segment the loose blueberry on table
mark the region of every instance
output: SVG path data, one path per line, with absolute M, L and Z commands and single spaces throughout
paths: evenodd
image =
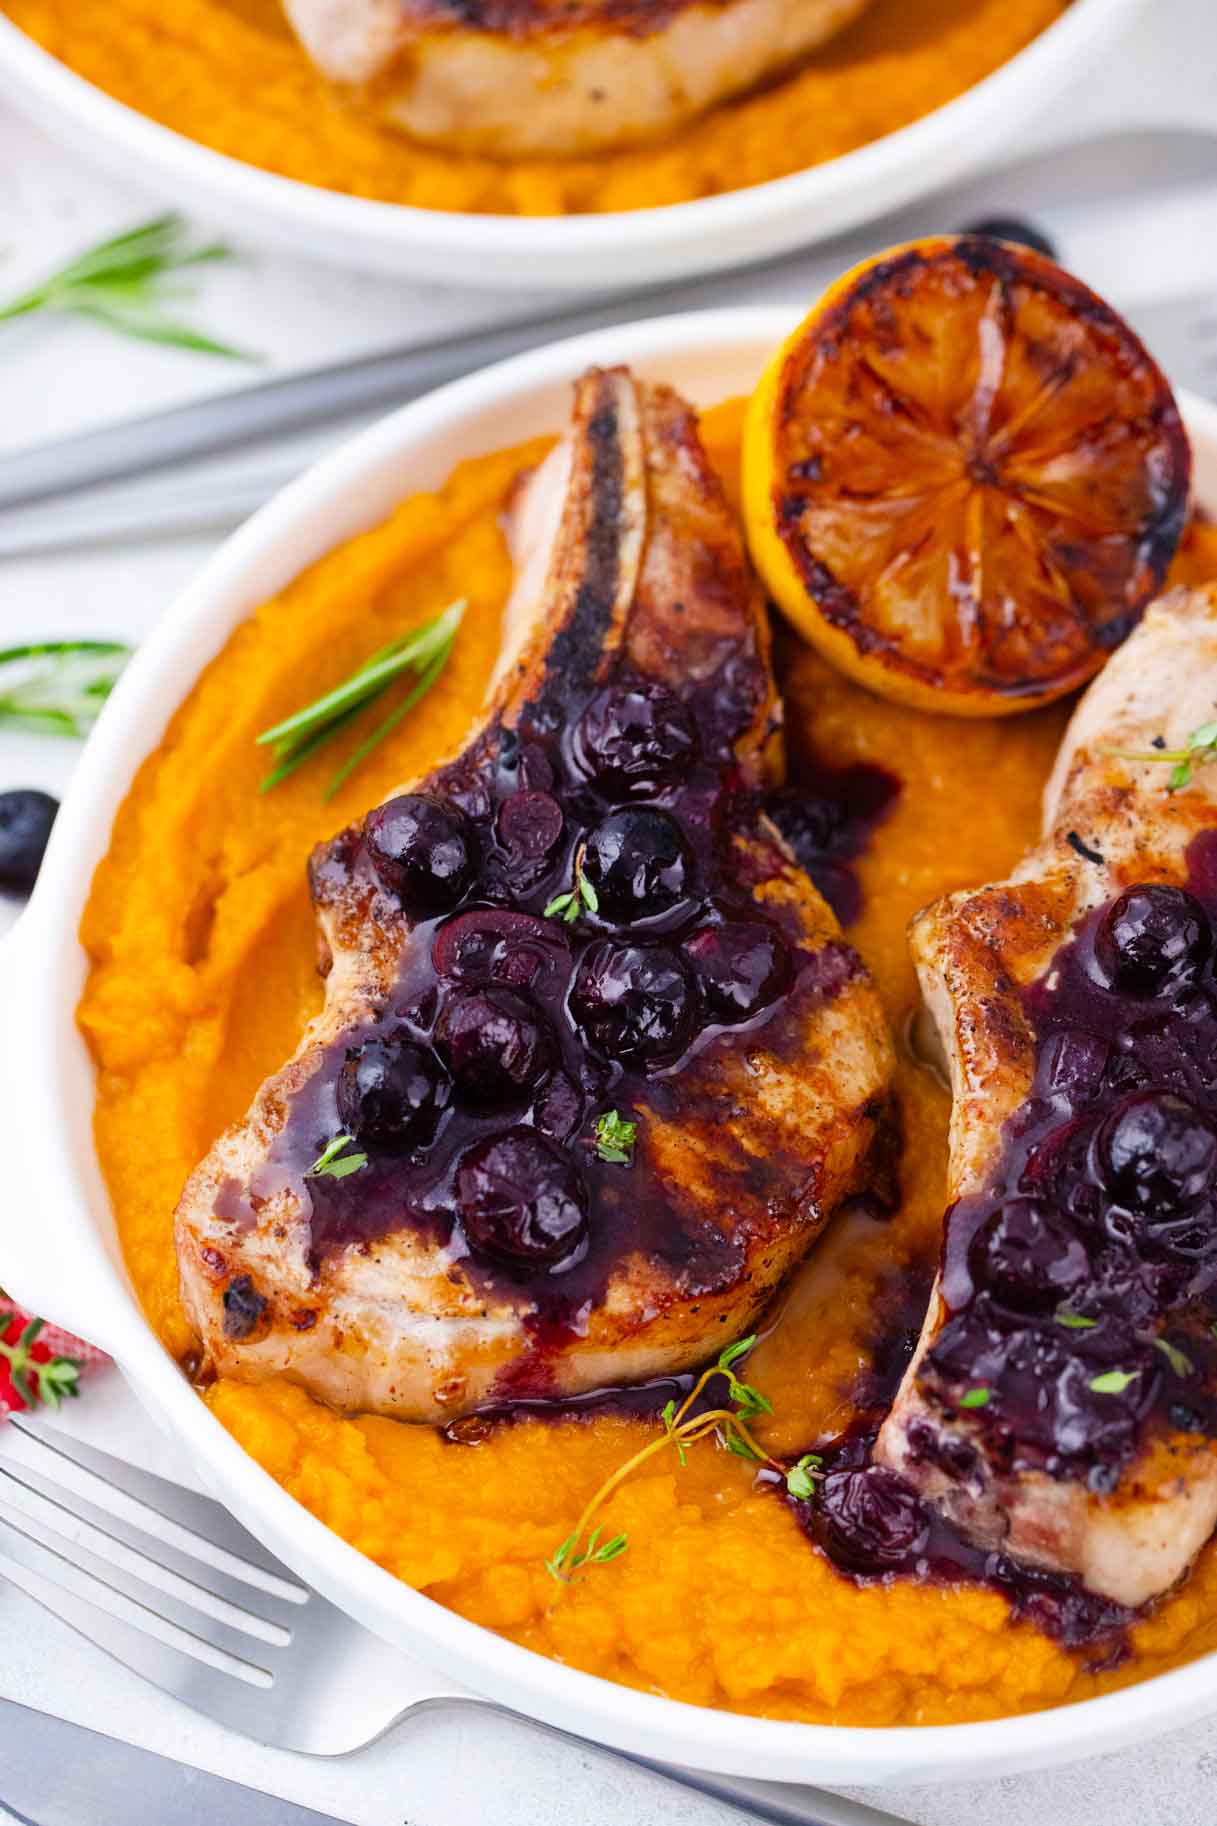
M 35 789 L 16 789 L 0 793 L 0 893 L 23 897 L 30 892 L 36 881 L 60 803 L 51 795 Z

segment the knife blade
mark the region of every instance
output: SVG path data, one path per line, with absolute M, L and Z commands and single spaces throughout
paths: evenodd
M 91 1826 L 120 1821 L 126 1826 L 345 1826 L 335 1818 L 195 1768 L 0 1697 L 0 1819 L 6 1809 L 23 1826 Z

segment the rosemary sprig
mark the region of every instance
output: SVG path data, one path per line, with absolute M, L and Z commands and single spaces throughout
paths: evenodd
M 125 335 L 194 352 L 240 360 L 259 359 L 218 341 L 164 313 L 162 302 L 180 291 L 165 284 L 169 276 L 184 269 L 229 258 L 230 249 L 220 241 L 192 245 L 190 233 L 182 217 L 175 212 L 159 216 L 134 229 L 97 244 L 0 308 L 0 324 L 41 311 L 75 315 L 97 321 Z
M 682 1467 L 687 1461 L 687 1447 L 711 1434 L 736 1455 L 771 1468 L 789 1482 L 785 1467 L 758 1444 L 747 1422 L 772 1411 L 771 1403 L 754 1387 L 738 1378 L 733 1367 L 757 1342 L 752 1335 L 724 1349 L 715 1363 L 703 1372 L 679 1406 L 670 1400 L 661 1414 L 664 1431 L 628 1459 L 601 1484 L 584 1509 L 573 1532 L 544 1565 L 558 1583 L 569 1584 L 578 1568 L 618 1557 L 628 1547 L 628 1537 L 619 1534 L 604 1548 L 594 1549 L 601 1530 L 588 1531 L 594 1517 L 621 1484 L 651 1458 L 673 1446 Z M 708 1384 L 716 1377 L 726 1377 L 728 1405 L 721 1405 L 697 1414 L 690 1412 Z M 811 1470 L 810 1456 L 799 1464 L 805 1473 Z
M 133 651 L 122 642 L 71 639 L 16 645 L 0 650 L 0 724 L 79 739 L 88 733 Z
M 1163 745 L 1144 752 L 1111 750 L 1112 757 L 1145 763 L 1158 763 L 1170 765 L 1172 770 L 1167 782 L 1167 791 L 1173 793 L 1188 785 L 1192 780 L 1195 767 L 1217 759 L 1217 719 L 1199 726 L 1190 733 L 1183 748 L 1172 750 Z
M 448 661 L 467 604 L 458 600 L 428 622 L 377 651 L 341 684 L 258 736 L 257 744 L 270 747 L 278 763 L 261 783 L 260 791 L 272 790 L 348 726 L 369 704 L 381 697 L 402 674 L 413 671 L 417 678 L 408 693 L 332 775 L 323 796 L 331 799 L 368 755 L 430 690 Z
M 354 1147 L 354 1139 L 351 1135 L 344 1133 L 331 1139 L 318 1157 L 305 1172 L 304 1177 L 330 1177 L 338 1180 L 360 1170 L 368 1164 L 368 1155 L 363 1152 L 346 1153 L 346 1149 Z

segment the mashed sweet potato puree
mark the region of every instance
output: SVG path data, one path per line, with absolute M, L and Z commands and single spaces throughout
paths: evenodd
M 306 183 L 359 196 L 447 211 L 535 215 L 638 209 L 689 200 L 777 178 L 853 150 L 940 107 L 1009 60 L 1063 11 L 1069 0 L 876 0 L 868 13 L 785 82 L 714 112 L 691 129 L 656 147 L 608 157 L 507 162 L 429 151 L 361 116 L 317 74 L 287 28 L 277 0 L 0 0 L 0 11 L 77 73 L 137 111 L 221 153 Z
M 463 464 L 440 494 L 407 500 L 387 522 L 322 560 L 241 627 L 191 692 L 128 794 L 82 922 L 92 968 L 79 1019 L 98 1060 L 97 1142 L 136 1288 L 166 1345 L 188 1363 L 193 1343 L 177 1300 L 171 1217 L 183 1180 L 222 1126 L 243 1111 L 260 1078 L 283 1061 L 321 997 L 303 863 L 310 846 L 431 763 L 463 734 L 490 670 L 510 570 L 496 514 L 510 480 L 540 444 Z M 286 1382 L 255 1388 L 219 1381 L 204 1396 L 225 1426 L 300 1501 L 366 1554 L 441 1603 L 538 1651 L 630 1685 L 705 1704 L 793 1719 L 881 1724 L 974 1720 L 1083 1698 L 1217 1645 L 1217 1553 L 1208 1548 L 1185 1589 L 1134 1630 L 1133 1661 L 1101 1675 L 1026 1624 L 1012 1625 L 1004 1599 L 985 1590 L 849 1583 L 806 1541 L 785 1505 L 754 1488 L 751 1469 L 707 1442 L 691 1448 L 687 1469 L 661 1458 L 623 1487 L 599 1520 L 630 1537 L 626 1554 L 570 1588 L 557 1587 L 542 1567 L 600 1481 L 654 1431 L 652 1422 L 616 1416 L 502 1424 L 471 1445 L 386 1419 L 344 1420 Z M 868 697 L 787 637 L 780 653 L 790 723 L 809 726 L 826 761 L 873 760 L 899 774 L 904 791 L 860 867 L 866 909 L 850 933 L 870 963 L 898 1033 L 917 999 L 903 934 L 907 918 L 935 894 L 1003 873 L 1036 834 L 1039 795 L 1065 716 L 1061 709 L 998 723 L 940 720 Z M 805 1449 L 845 1424 L 891 1297 L 910 1264 L 928 1269 L 936 1254 L 943 1199 L 948 1095 L 903 1052 L 898 1081 L 905 1131 L 900 1211 L 884 1224 L 856 1214 L 839 1220 L 810 1260 L 749 1369 L 776 1409 L 767 1436 L 779 1450 Z M 253 736 L 351 670 L 371 650 L 461 593 L 471 602 L 452 662 L 432 695 L 329 806 L 321 798 L 322 769 L 305 769 L 268 796 L 256 790 L 266 764 Z M 725 472 L 734 469 L 739 412 L 726 407 L 707 418 L 708 442 Z M 1180 574 L 1217 576 L 1217 533 L 1193 532 Z

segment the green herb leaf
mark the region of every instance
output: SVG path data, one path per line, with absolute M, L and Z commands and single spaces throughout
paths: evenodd
M 1140 1371 L 1126 1372 L 1118 1370 L 1111 1370 L 1098 1375 L 1091 1379 L 1088 1385 L 1092 1391 L 1102 1394 L 1120 1394 L 1139 1378 Z
M 272 748 L 277 764 L 261 783 L 261 791 L 271 791 L 338 735 L 370 704 L 382 696 L 400 676 L 412 671 L 416 680 L 402 701 L 359 744 L 328 782 L 324 796 L 331 799 L 362 763 L 430 690 L 448 662 L 466 607 L 465 600 L 457 600 L 439 615 L 379 650 L 342 683 L 257 736 L 258 744 Z
M 583 874 L 583 856 L 581 850 L 575 859 L 573 888 L 552 898 L 543 910 L 543 917 L 561 917 L 565 923 L 573 924 L 584 910 L 594 914 L 599 910 L 598 894 L 594 887 Z
M 566 1578 L 566 1564 L 573 1550 L 577 1536 L 572 1533 L 559 1547 L 551 1558 L 544 1562 L 545 1568 L 552 1578 L 563 1583 Z
M 1097 1324 L 1097 1320 L 1060 1308 L 1055 1315 L 1056 1321 L 1066 1328 L 1078 1330 L 1094 1328 Z
M 978 1409 L 987 1405 L 991 1399 L 992 1391 L 989 1387 L 978 1386 L 967 1389 L 959 1399 L 958 1406 L 964 1409 Z
M 304 1177 L 319 1177 L 326 1176 L 341 1180 L 368 1165 L 368 1155 L 362 1151 L 348 1154 L 344 1150 L 354 1146 L 354 1138 L 348 1134 L 340 1134 L 329 1141 L 320 1155 L 306 1171 Z
M 581 1553 L 574 1552 L 578 1538 L 577 1533 L 568 1536 L 550 1559 L 544 1562 L 547 1572 L 559 1583 L 572 1583 L 575 1573 L 587 1564 L 608 1564 L 627 1550 L 628 1536 L 620 1534 L 599 1545 L 602 1529 L 598 1527 L 588 1536 L 587 1545 Z
M 637 1123 L 623 1119 L 615 1108 L 600 1115 L 595 1123 L 596 1147 L 600 1160 L 614 1164 L 629 1164 L 632 1160 L 636 1141 Z
M 1155 1346 L 1165 1357 L 1175 1375 L 1182 1378 L 1194 1374 L 1194 1365 L 1186 1353 L 1165 1339 L 1158 1336 L 1154 1341 Z
M 87 735 L 133 651 L 123 642 L 70 639 L 20 644 L 0 650 L 0 724 L 78 739 Z
M 220 242 L 193 247 L 183 217 L 171 212 L 100 243 L 69 262 L 39 284 L 0 307 L 0 323 L 43 311 L 77 316 L 96 321 L 131 337 L 218 357 L 241 360 L 259 359 L 214 339 L 164 313 L 161 307 L 168 291 L 165 281 L 176 271 L 229 257 L 229 250 Z
M 676 1430 L 677 1403 L 674 1398 L 669 1400 L 661 1411 L 661 1416 L 666 1432 L 673 1437 L 673 1442 L 676 1448 L 680 1465 L 684 1467 L 687 1463 L 687 1452 L 684 1444 Z
M 1217 719 L 1200 725 L 1191 731 L 1182 749 L 1169 749 L 1159 737 L 1159 745 L 1149 751 L 1109 751 L 1114 757 L 1145 763 L 1168 764 L 1172 770 L 1167 780 L 1167 791 L 1173 793 L 1187 786 L 1194 777 L 1194 765 L 1202 765 L 1217 759 Z
M 817 1454 L 804 1454 L 788 1472 L 786 1476 L 786 1486 L 789 1494 L 799 1500 L 809 1500 L 814 1494 L 815 1483 L 822 1475 L 822 1457 Z
M 728 1346 L 721 1352 L 717 1362 L 717 1368 L 724 1373 L 728 1371 L 732 1365 L 751 1350 L 757 1342 L 757 1336 L 753 1334 Z
M 746 1438 L 730 1429 L 724 1428 L 719 1433 L 720 1441 L 728 1452 L 751 1462 L 764 1462 L 765 1455 L 754 1447 Z

